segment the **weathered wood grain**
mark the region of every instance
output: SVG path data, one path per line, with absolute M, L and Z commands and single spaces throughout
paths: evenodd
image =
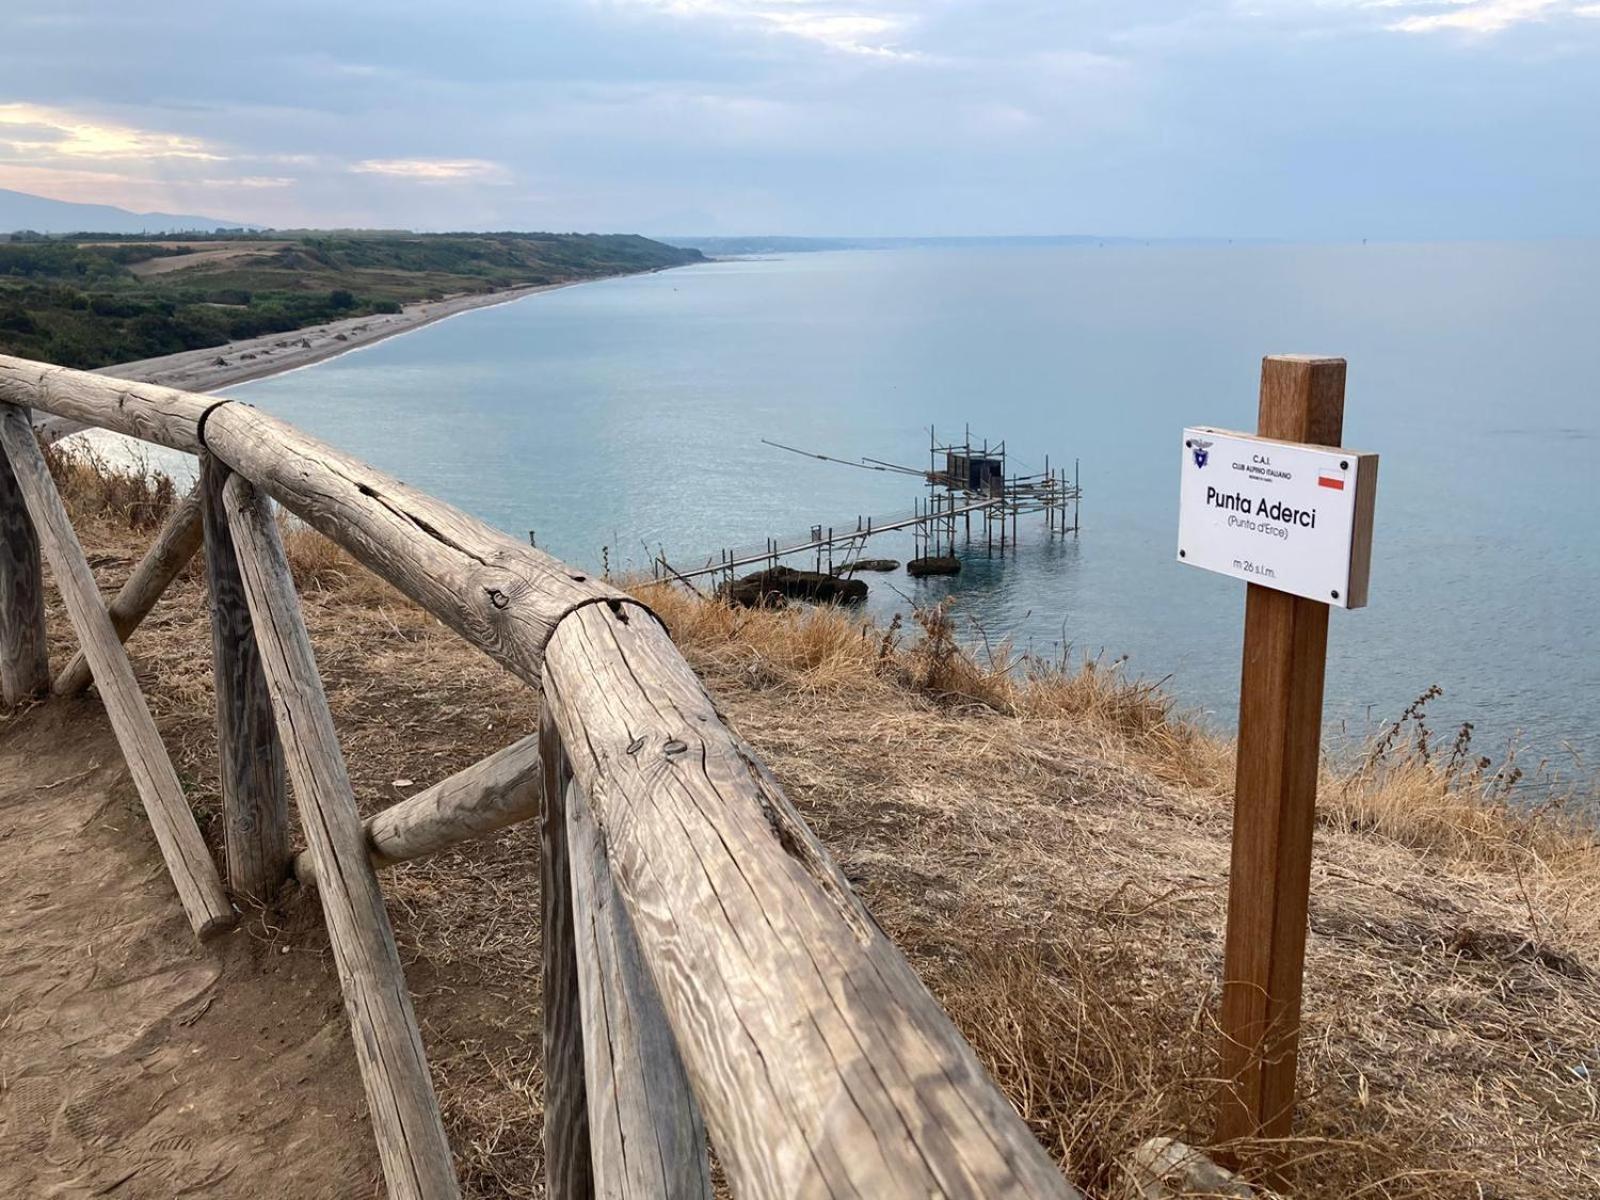
M 0 441 L 53 572 L 66 609 L 100 687 L 101 698 L 183 907 L 196 933 L 203 938 L 233 925 L 235 916 L 135 678 L 133 669 L 114 631 L 82 549 L 34 436 L 26 411 L 0 403 Z
M 897 949 L 882 934 L 827 854 L 751 751 L 726 730 L 712 702 L 657 622 L 641 607 L 599 605 L 579 609 L 562 622 L 545 655 L 546 705 L 604 836 L 618 895 L 626 905 L 719 1156 L 739 1197 L 1064 1197 L 1075 1196 Z
M 368 852 L 349 779 L 273 515 L 264 497 L 238 476 L 230 478 L 222 491 L 243 582 L 304 831 L 317 866 L 320 895 L 389 1195 L 393 1200 L 434 1200 L 459 1196 L 451 1157 L 394 938 Z
M 230 885 L 235 894 L 261 904 L 270 899 L 287 876 L 290 860 L 289 829 L 284 758 L 222 495 L 230 470 L 209 454 L 201 454 L 200 489 L 213 651 L 213 671 L 226 863 Z
M 541 906 L 545 1180 L 548 1200 L 590 1200 L 595 1194 L 587 1098 L 582 1015 L 565 802 L 572 775 L 557 729 L 546 708 L 542 713 L 539 734 L 543 789 L 543 810 L 541 818 Z
M 565 801 L 582 1024 L 587 1099 L 595 1194 L 603 1200 L 710 1200 L 712 1192 L 706 1132 L 657 992 L 641 957 L 631 919 L 616 895 L 603 839 L 582 789 L 569 780 Z
M 198 485 L 178 502 L 143 557 L 107 609 L 116 635 L 124 643 L 145 619 L 166 589 L 194 556 L 202 543 L 202 523 Z M 75 694 L 90 685 L 93 677 L 81 649 L 67 663 L 56 676 L 53 691 L 58 695 Z
M 1292 1125 L 1319 756 L 1329 605 L 1251 583 L 1247 590 L 1228 915 L 1221 1014 L 1221 1085 L 1217 1101 L 1216 1141 L 1288 1135 Z M 1342 433 L 1345 360 L 1283 356 L 1266 358 L 1262 367 L 1258 434 L 1289 441 L 1337 446 Z
M 15 477 L 5 457 L 0 454 L 0 704 L 10 706 L 43 693 L 50 683 L 46 632 L 43 574 L 39 543 Z
M 419 858 L 457 844 L 480 837 L 537 815 L 542 807 L 542 773 L 537 734 L 522 739 L 413 796 L 366 819 L 365 825 L 370 855 L 376 868 Z M 315 862 L 309 852 L 302 852 L 294 859 L 294 873 L 301 883 L 314 886 L 316 878 Z
M 198 427 L 206 410 L 224 401 L 213 397 L 0 355 L 0 402 L 31 408 L 195 454 L 202 449 Z

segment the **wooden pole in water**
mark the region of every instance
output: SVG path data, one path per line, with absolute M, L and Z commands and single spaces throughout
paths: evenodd
M 1047 521 L 1047 533 L 1054 533 L 1054 498 L 1053 477 L 1050 471 L 1049 456 L 1046 454 L 1044 479 L 1045 487 L 1045 505 Z
M 1250 583 L 1247 594 L 1222 1013 L 1222 1084 L 1217 1099 L 1216 1139 L 1281 1138 L 1292 1128 L 1315 803 L 1320 746 L 1329 605 Z M 1346 367 L 1344 359 L 1276 356 L 1263 361 L 1258 426 L 1260 436 L 1321 445 L 1340 444 Z
M 5 455 L 0 453 L 0 702 L 9 707 L 46 691 L 50 685 L 46 633 L 43 573 L 39 542 L 14 473 Z M 26 410 L 21 410 L 25 421 L 30 419 Z

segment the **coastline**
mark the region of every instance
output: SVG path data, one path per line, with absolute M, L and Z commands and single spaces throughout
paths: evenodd
M 193 393 L 207 393 L 308 367 L 470 311 L 510 303 L 537 294 L 596 281 L 584 279 L 484 293 L 463 294 L 407 305 L 400 313 L 352 317 L 291 331 L 238 340 L 204 349 L 181 352 L 97 368 L 93 373 L 170 387 Z M 35 431 L 45 446 L 82 432 L 115 443 L 121 436 L 89 428 L 66 418 L 50 418 L 36 422 Z
M 465 294 L 407 305 L 400 313 L 354 317 L 282 333 L 263 335 L 201 350 L 187 351 L 100 368 L 96 373 L 162 385 L 192 392 L 210 392 L 309 366 L 461 314 L 592 281 L 576 280 L 567 282 L 508 289 L 492 293 Z

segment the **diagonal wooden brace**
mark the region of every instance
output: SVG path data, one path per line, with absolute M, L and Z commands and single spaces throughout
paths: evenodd
M 232 476 L 222 490 L 228 523 L 301 819 L 321 884 L 319 891 L 389 1195 L 394 1200 L 454 1200 L 459 1194 L 452 1160 L 394 936 L 370 859 L 348 774 L 269 500 L 240 476 Z
M 26 411 L 11 405 L 0 405 L 0 446 L 7 457 L 92 672 L 99 682 L 102 700 L 182 904 L 196 933 L 204 937 L 231 926 L 236 918 L 135 677 L 132 666 L 108 616 L 90 568 L 35 437 Z
M 140 562 L 107 609 L 117 638 L 124 643 L 146 618 L 166 589 L 197 552 L 203 538 L 198 488 L 188 494 L 177 504 Z M 70 695 L 83 691 L 90 683 L 93 675 L 81 649 L 57 674 L 52 690 L 57 695 Z

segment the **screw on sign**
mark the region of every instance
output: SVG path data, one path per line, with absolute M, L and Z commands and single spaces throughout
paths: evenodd
M 1251 435 L 1198 427 L 1184 430 L 1181 464 L 1178 560 L 1248 582 L 1222 1006 L 1221 1072 L 1216 1112 L 1216 1142 L 1285 1137 L 1292 1126 L 1329 609 L 1363 607 L 1367 601 L 1378 455 L 1341 449 L 1346 365 L 1343 359 L 1274 355 L 1263 360 L 1257 434 Z

